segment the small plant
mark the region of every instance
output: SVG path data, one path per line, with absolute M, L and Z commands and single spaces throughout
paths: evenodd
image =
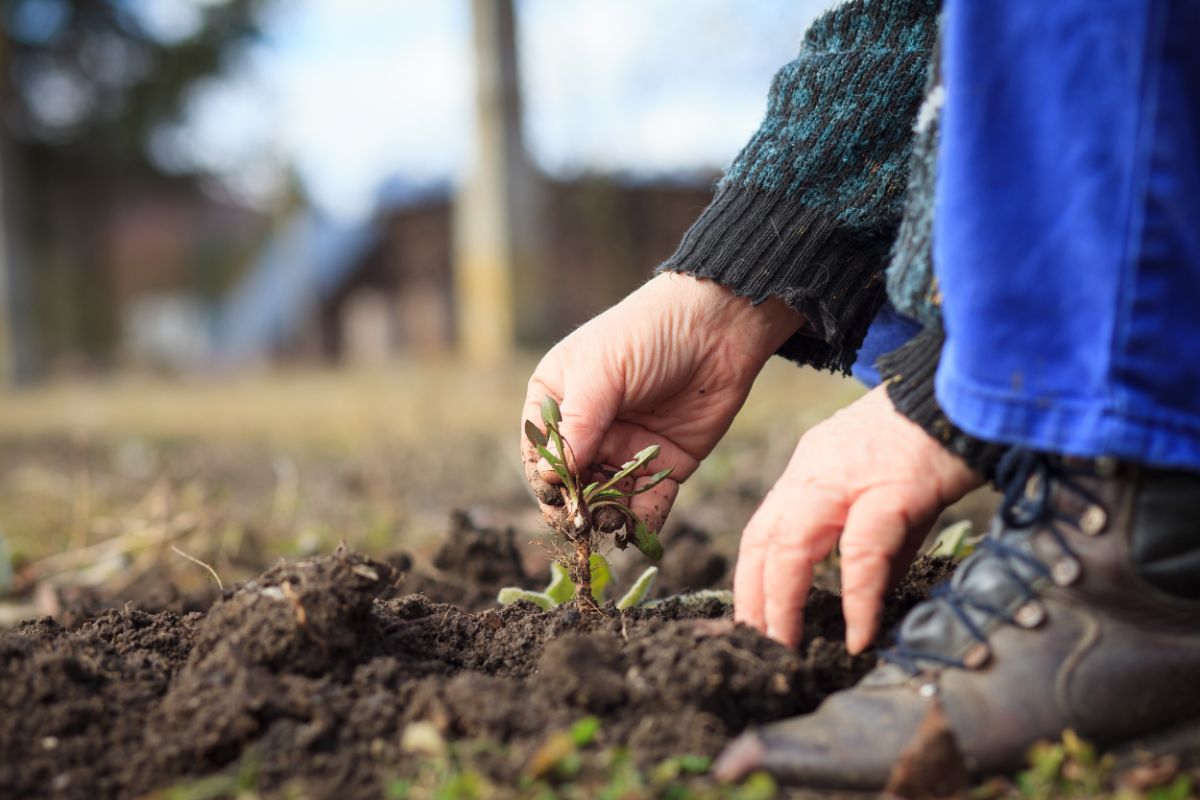
M 969 556 L 976 548 L 983 537 L 975 533 L 972 523 L 968 519 L 948 526 L 940 532 L 926 554 L 931 557 L 948 557 L 957 562 Z
M 621 483 L 648 466 L 660 453 L 660 445 L 652 445 L 639 452 L 612 474 L 585 485 L 577 463 L 573 469 L 574 456 L 568 461 L 569 443 L 563 438 L 559 427 L 562 419 L 560 408 L 552 397 L 545 396 L 541 404 L 541 415 L 546 428 L 544 433 L 529 420 L 525 425 L 525 435 L 562 481 L 561 491 L 565 508 L 562 522 L 555 524 L 555 533 L 574 546 L 574 560 L 568 567 L 569 577 L 575 588 L 575 599 L 581 611 L 593 610 L 596 604 L 592 588 L 592 555 L 604 533 L 596 526 L 596 514 L 608 508 L 624 516 L 624 529 L 615 533 L 615 545 L 623 550 L 631 541 L 644 555 L 654 560 L 660 559 L 663 551 L 660 540 L 624 501 L 655 487 L 671 474 L 672 467 L 654 473 L 640 488 L 625 490 Z
M 511 587 L 501 588 L 497 600 L 502 605 L 510 605 L 521 600 L 533 603 L 545 610 L 549 610 L 571 600 L 575 595 L 575 587 L 566 568 L 554 561 L 551 565 L 552 579 L 546 589 L 540 592 Z M 648 593 L 658 573 L 658 568 L 651 566 L 646 569 L 616 603 L 617 609 L 624 610 L 640 605 Z M 613 579 L 610 567 L 601 555 L 594 553 L 590 557 L 591 591 L 593 601 L 601 604 L 604 600 L 605 591 Z
M 1017 776 L 1017 785 L 1022 796 L 1031 800 L 1047 800 L 1051 798 L 1096 797 L 1101 795 L 1109 782 L 1113 766 L 1112 755 L 1100 756 L 1094 747 L 1080 738 L 1073 730 L 1063 730 L 1061 742 L 1042 741 L 1033 745 L 1028 753 L 1029 768 Z

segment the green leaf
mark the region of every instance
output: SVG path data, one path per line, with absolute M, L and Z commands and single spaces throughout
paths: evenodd
M 551 466 L 564 465 L 562 459 L 544 445 L 537 445 L 537 453 L 548 462 Z
M 657 458 L 661 451 L 661 445 L 655 444 L 647 447 L 635 454 L 631 462 L 638 465 L 643 465 Z
M 500 590 L 497 597 L 497 602 L 504 607 L 520 601 L 528 601 L 545 610 L 550 610 L 556 605 L 552 599 L 544 593 L 521 589 L 517 587 L 507 587 Z
M 554 445 L 555 449 L 559 455 L 555 456 L 545 447 L 539 447 L 539 454 L 551 462 L 552 466 L 556 463 L 562 466 L 561 472 L 556 465 L 554 470 L 562 480 L 569 493 L 577 499 L 576 492 L 576 484 L 566 464 L 566 449 L 562 438 L 556 426 L 548 422 L 547 424 L 550 438 Z
M 557 606 L 569 601 L 574 595 L 575 587 L 569 576 L 568 569 L 556 562 L 552 562 L 550 566 L 552 576 L 551 581 L 544 593 Z
M 682 776 L 704 774 L 710 769 L 711 759 L 702 756 L 690 755 L 670 757 L 657 765 L 652 772 L 652 780 L 655 785 L 663 786 L 666 790 L 662 797 L 673 797 L 672 788 L 680 786 L 676 783 Z M 682 797 L 691 797 L 691 793 L 678 795 Z
M 602 489 L 608 489 L 657 457 L 660 453 L 661 447 L 656 444 L 643 449 L 630 460 L 624 463 L 618 472 L 603 484 Z
M 631 496 L 643 493 L 655 487 L 671 474 L 674 468 L 672 467 L 656 473 L 651 476 L 648 483 L 638 488 L 628 495 Z
M 627 495 L 618 489 L 605 489 L 595 492 L 594 497 L 588 498 L 589 502 L 593 501 L 624 498 Z
M 660 560 L 663 554 L 663 548 L 658 536 L 650 531 L 644 521 L 636 520 L 634 532 L 634 542 L 638 549 L 647 557 L 653 560 Z
M 526 420 L 524 428 L 525 434 L 529 441 L 535 445 L 545 447 L 548 442 L 545 434 L 530 420 Z
M 591 744 L 595 739 L 599 731 L 601 723 L 597 717 L 593 716 L 588 716 L 579 720 L 572 725 L 569 732 L 573 743 L 578 747 L 584 747 Z
M 545 395 L 541 403 L 540 409 L 543 420 L 549 425 L 557 425 L 562 419 L 560 407 L 553 397 Z
M 651 566 L 644 571 L 625 594 L 617 602 L 616 607 L 620 610 L 626 610 L 637 606 L 643 601 L 653 585 L 659 571 L 657 567 Z
M 605 590 L 612 581 L 612 574 L 610 566 L 603 556 L 597 553 L 592 553 L 589 559 L 593 599 L 598 603 L 603 603 Z
M 980 537 L 974 536 L 972 523 L 968 520 L 964 520 L 948 526 L 939 533 L 927 554 L 931 557 L 949 557 L 955 560 L 960 560 L 970 554 L 974 549 Z
M 573 483 L 565 464 L 546 448 L 542 446 L 537 447 L 538 452 L 549 464 L 562 481 L 569 491 L 574 492 Z
M 600 484 L 597 482 L 592 482 L 584 489 L 583 494 L 585 502 L 592 499 L 591 495 L 596 489 Z

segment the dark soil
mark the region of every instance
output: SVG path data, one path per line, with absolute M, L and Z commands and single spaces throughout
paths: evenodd
M 380 797 L 388 779 L 414 773 L 424 757 L 401 745 L 409 723 L 430 721 L 447 741 L 480 740 L 502 743 L 476 765 L 498 786 L 512 785 L 546 735 L 591 714 L 602 719 L 596 746 L 624 745 L 643 766 L 680 754 L 711 755 L 743 727 L 811 710 L 830 692 L 855 682 L 873 663 L 871 655 L 850 658 L 844 650 L 838 597 L 814 589 L 806 616 L 806 639 L 798 650 L 787 649 L 727 619 L 728 608 L 715 601 L 690 609 L 673 600 L 652 609 L 581 616 L 570 607 L 544 612 L 526 605 L 472 612 L 437 600 L 454 600 L 475 608 L 489 604 L 499 584 L 529 583 L 508 533 L 468 534 L 440 554 L 438 566 L 458 577 L 404 574 L 395 566 L 341 550 L 332 556 L 279 565 L 224 595 L 204 614 L 109 609 L 68 628 L 46 618 L 0 636 L 0 797 L 133 797 L 227 769 L 250 757 L 257 766 L 257 789 L 271 795 L 292 788 L 314 797 Z M 887 622 L 891 625 L 948 571 L 944 563 L 921 562 L 888 603 Z

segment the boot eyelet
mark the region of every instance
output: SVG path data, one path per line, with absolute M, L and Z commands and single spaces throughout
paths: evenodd
M 1108 478 L 1115 476 L 1119 467 L 1119 463 L 1116 458 L 1109 456 L 1101 456 L 1094 461 L 1097 474 L 1101 477 Z
M 1096 536 L 1104 530 L 1107 524 L 1108 516 L 1104 509 L 1101 506 L 1092 504 L 1088 507 L 1081 516 L 1078 523 L 1079 529 L 1088 536 Z
M 966 668 L 972 670 L 977 670 L 987 665 L 991 658 L 991 648 L 985 643 L 981 642 L 977 642 L 967 649 L 962 658 L 963 663 Z
M 1079 562 L 1074 559 L 1069 557 L 1065 557 L 1054 563 L 1051 569 L 1051 575 L 1055 584 L 1059 586 L 1068 586 L 1074 583 L 1080 576 L 1082 571 Z
M 1014 619 L 1021 628 L 1028 629 L 1032 629 L 1038 627 L 1045 619 L 1046 614 L 1043 605 L 1035 600 L 1030 600 L 1019 607 L 1014 614 Z
M 936 683 L 931 682 L 927 682 L 920 685 L 918 689 L 918 694 L 924 698 L 931 699 L 937 696 L 938 692 L 938 687 Z

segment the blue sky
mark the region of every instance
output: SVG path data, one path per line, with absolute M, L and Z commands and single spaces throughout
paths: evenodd
M 472 84 L 469 7 L 466 0 L 281 0 L 266 21 L 266 39 L 243 54 L 226 77 L 197 89 L 185 123 L 161 136 L 153 147 L 164 161 L 213 170 L 240 196 L 265 202 L 280 192 L 288 169 L 295 169 L 321 208 L 342 217 L 368 214 L 379 183 L 393 174 L 415 183 L 455 180 L 467 170 Z M 517 0 L 528 148 L 541 166 L 556 173 L 592 170 L 655 172 L 716 168 L 726 165 L 759 122 L 773 71 L 795 55 L 804 28 L 829 0 Z

